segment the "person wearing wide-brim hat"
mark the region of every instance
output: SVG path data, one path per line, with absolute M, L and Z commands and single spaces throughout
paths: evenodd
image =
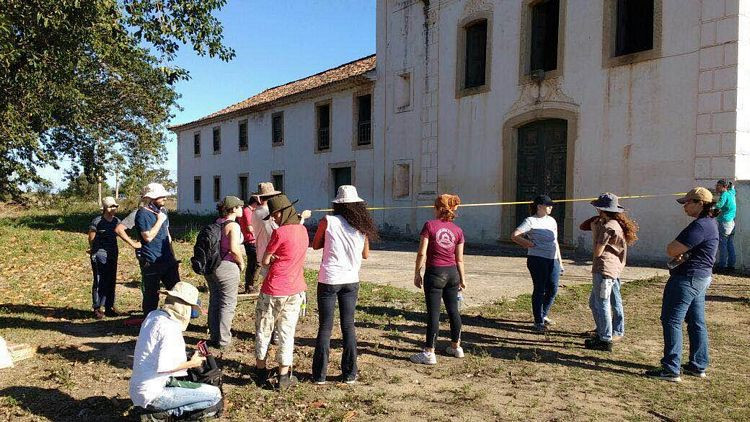
M 343 350 L 341 362 L 341 380 L 346 383 L 355 383 L 357 376 L 357 342 L 354 321 L 354 316 L 359 287 L 359 275 L 362 259 L 367 259 L 369 255 L 369 241 L 378 239 L 377 228 L 367 208 L 365 201 L 358 195 L 356 187 L 351 185 L 343 185 L 337 188 L 336 198 L 332 202 L 334 211 L 320 220 L 312 245 L 314 250 L 323 249 L 317 285 L 317 299 L 319 318 L 319 324 L 313 360 L 312 374 L 314 383 L 321 384 L 326 382 L 330 350 L 330 339 L 332 330 L 336 304 L 339 304 L 341 329 L 343 341 Z
M 258 203 L 252 213 L 250 220 L 254 235 L 256 255 L 256 264 L 249 291 L 246 288 L 246 293 L 253 295 L 259 294 L 258 282 L 264 277 L 267 270 L 262 265 L 262 258 L 275 226 L 273 220 L 265 219 L 269 215 L 267 203 L 269 199 L 282 193 L 276 190 L 271 182 L 262 182 L 258 184 L 258 191 L 252 194 L 257 200 Z
M 510 237 L 512 241 L 527 249 L 527 265 L 533 282 L 532 305 L 532 310 L 534 321 L 534 329 L 539 332 L 544 332 L 548 325 L 554 324 L 548 315 L 557 293 L 560 274 L 563 270 L 559 246 L 557 238 L 557 222 L 551 215 L 554 203 L 548 195 L 537 195 L 530 205 L 530 215 L 515 230 Z
M 200 367 L 206 358 L 196 350 L 189 361 L 186 356 L 186 348 L 182 332 L 187 329 L 193 312 L 200 309 L 199 292 L 194 286 L 186 282 L 178 282 L 169 290 L 165 292 L 166 298 L 162 307 L 149 313 L 141 325 L 133 356 L 133 370 L 129 385 L 129 395 L 135 406 L 147 409 L 149 420 L 162 420 L 171 416 L 178 417 L 188 413 L 214 407 L 218 411 L 221 406 L 217 406 L 222 399 L 221 391 L 216 386 L 174 380 L 187 374 L 186 369 Z
M 279 376 L 276 385 L 280 388 L 286 388 L 296 383 L 296 379 L 291 373 L 295 331 L 301 307 L 304 302 L 306 286 L 303 274 L 303 267 L 308 244 L 307 229 L 301 224 L 293 203 L 283 193 L 270 198 L 267 203 L 269 214 L 266 219 L 273 219 L 279 227 L 273 231 L 263 257 L 262 264 L 269 267 L 261 288 L 256 307 L 256 333 L 255 346 L 257 377 L 259 382 L 264 383 L 267 378 L 267 354 L 273 331 L 277 332 L 279 343 L 277 358 L 279 365 Z
M 705 296 L 712 279 L 712 271 L 719 243 L 719 229 L 713 214 L 713 194 L 705 187 L 696 187 L 677 200 L 686 214 L 695 219 L 665 248 L 670 259 L 670 276 L 664 288 L 661 317 L 664 339 L 664 352 L 661 361 L 661 368 L 645 372 L 647 376 L 679 383 L 682 374 L 704 378 L 709 361 L 708 337 L 705 316 Z M 682 323 L 687 321 L 687 329 L 690 340 L 689 362 L 681 367 L 682 349 Z
M 611 193 L 604 193 L 591 203 L 599 214 L 581 223 L 580 230 L 592 231 L 593 243 L 592 273 L 593 285 L 589 300 L 589 304 L 596 326 L 592 337 L 586 340 L 584 344 L 586 348 L 598 350 L 611 351 L 613 340 L 619 340 L 624 336 L 625 324 L 624 311 L 621 293 L 620 275 L 625 266 L 628 246 L 633 244 L 637 239 L 638 226 L 628 217 L 623 207 L 619 205 L 619 198 Z

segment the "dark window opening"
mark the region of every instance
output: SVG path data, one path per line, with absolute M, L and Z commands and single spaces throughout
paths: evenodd
M 221 151 L 221 135 L 220 128 L 216 127 L 218 128 L 213 128 L 213 153 L 217 153 Z
M 247 121 L 239 122 L 239 137 L 238 142 L 239 150 L 244 151 L 242 150 L 247 150 L 248 146 L 248 126 Z
M 279 144 L 283 143 L 283 139 L 284 135 L 283 130 L 284 121 L 283 120 L 283 112 L 277 112 L 272 115 L 272 144 Z
M 213 196 L 214 202 L 219 202 L 221 198 L 221 177 L 219 176 L 214 176 L 213 185 Z
M 248 184 L 248 176 L 242 175 L 243 176 L 239 176 L 239 182 L 238 180 L 239 188 L 239 196 L 243 201 L 247 201 L 249 199 Z
M 559 15 L 559 0 L 546 0 L 532 5 L 530 64 L 529 72 L 533 72 L 538 70 L 549 71 L 557 69 L 558 41 Z
M 334 183 L 333 196 L 335 197 L 337 193 L 338 188 L 343 185 L 352 185 L 352 180 L 351 167 L 343 167 L 339 168 L 332 168 L 332 174 Z
M 465 27 L 466 44 L 465 47 L 465 67 L 464 88 L 471 88 L 485 85 L 486 59 L 487 31 L 487 20 L 480 20 Z
M 201 202 L 201 181 L 200 177 L 196 177 L 195 179 L 194 177 L 194 202 L 199 203 Z
M 357 131 L 357 145 L 367 145 L 371 144 L 372 95 L 368 94 L 357 97 L 358 112 Z
M 653 49 L 654 21 L 654 0 L 617 0 L 616 25 L 615 56 L 620 56 Z
M 284 191 L 284 179 L 283 174 L 275 174 L 273 175 L 272 176 L 272 181 L 274 188 L 278 191 L 283 193 Z
M 328 150 L 330 147 L 330 104 L 324 104 L 316 107 L 317 113 L 317 150 Z
M 195 133 L 194 136 L 194 155 L 200 155 L 200 133 Z

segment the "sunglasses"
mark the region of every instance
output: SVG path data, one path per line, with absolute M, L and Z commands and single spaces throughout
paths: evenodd
M 120 207 L 117 205 L 113 205 L 106 207 L 111 209 L 113 208 L 116 209 Z

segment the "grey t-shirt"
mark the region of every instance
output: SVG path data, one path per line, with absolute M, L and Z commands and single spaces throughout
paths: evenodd
M 129 230 L 135 227 L 135 217 L 138 210 L 139 209 L 135 209 L 126 217 L 120 222 L 127 230 Z
M 557 239 L 557 224 L 555 219 L 550 216 L 538 217 L 534 215 L 526 218 L 516 229 L 527 236 L 530 241 L 534 243 L 533 247 L 528 249 L 527 255 L 553 259 L 557 257 L 558 246 Z

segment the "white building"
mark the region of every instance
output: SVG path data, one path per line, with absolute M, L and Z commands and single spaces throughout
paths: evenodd
M 738 258 L 750 250 L 750 157 L 750 0 L 432 0 L 379 0 L 377 10 L 377 71 L 367 73 L 375 77 L 372 148 L 361 152 L 351 148 L 353 90 L 342 90 L 334 96 L 333 125 L 339 120 L 344 127 L 330 153 L 314 154 L 315 103 L 326 98 L 324 94 L 303 100 L 293 96 L 285 100 L 286 107 L 308 117 L 295 119 L 296 141 L 306 151 L 290 160 L 285 148 L 270 148 L 269 107 L 258 112 L 260 145 L 248 170 L 254 181 L 269 177 L 271 171 L 286 171 L 289 195 L 301 198 L 306 208 L 326 205 L 333 193 L 332 163 L 356 162 L 354 182 L 372 204 L 400 208 L 375 214 L 385 229 L 415 235 L 432 211 L 410 207 L 430 204 L 438 192 L 459 193 L 464 203 L 527 200 L 536 193 L 549 193 L 554 199 L 591 197 L 608 190 L 621 196 L 683 192 L 698 184 L 710 187 L 721 177 L 738 180 Z M 689 221 L 672 197 L 622 200 L 642 228 L 631 256 L 663 260 L 665 246 Z M 525 211 L 521 206 L 463 208 L 459 222 L 471 243 L 489 243 L 506 239 Z M 195 123 L 174 128 L 180 137 L 179 186 L 190 186 L 193 176 L 211 177 L 215 164 L 191 161 L 192 130 L 200 126 L 207 137 L 216 118 L 210 116 Z M 594 212 L 587 202 L 569 202 L 555 208 L 563 240 L 569 246 L 589 247 L 589 238 L 576 227 Z M 197 208 L 185 199 L 184 188 L 179 196 L 181 210 L 209 209 L 209 203 Z M 237 120 L 227 121 L 229 137 Z

